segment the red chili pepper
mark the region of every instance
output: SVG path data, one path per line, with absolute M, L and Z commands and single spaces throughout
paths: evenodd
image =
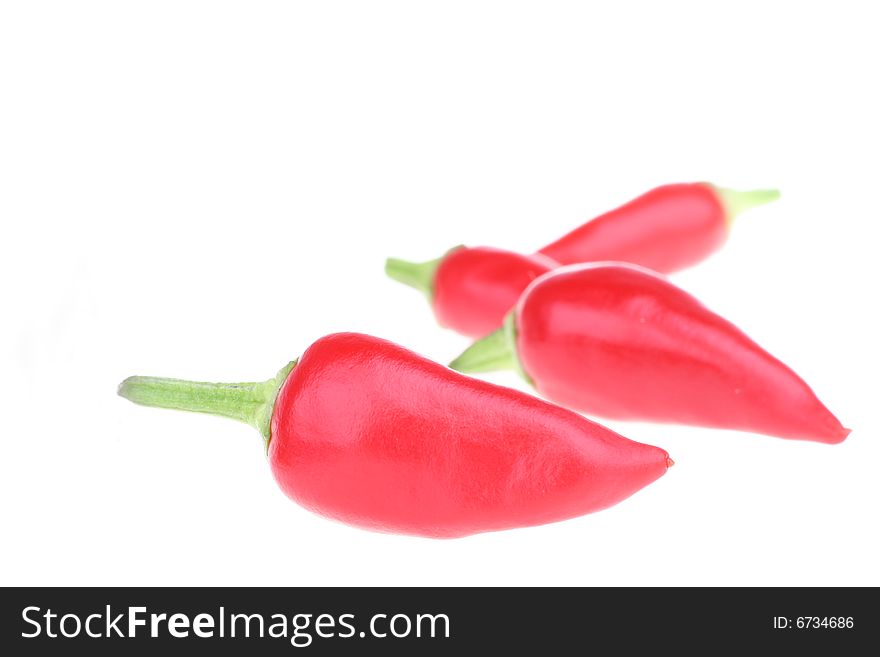
M 525 288 L 534 278 L 562 264 L 611 260 L 634 263 L 667 273 L 695 264 L 709 255 L 725 242 L 733 218 L 745 209 L 777 199 L 776 190 L 734 191 L 703 183 L 665 185 L 655 189 L 616 209 L 594 219 L 530 256 L 487 247 L 453 249 L 439 259 L 418 263 L 391 258 L 386 261 L 386 274 L 425 293 L 441 325 L 472 337 L 481 337 L 498 328 Z
M 672 463 L 664 450 L 627 439 L 576 414 L 523 393 L 466 377 L 387 341 L 361 334 L 341 333 L 321 338 L 273 379 L 263 383 L 217 384 L 132 376 L 121 384 L 119 394 L 138 404 L 218 414 L 244 421 L 258 428 L 266 440 L 270 466 L 278 484 L 289 497 L 316 513 L 369 529 L 434 537 L 452 537 L 563 520 L 611 506 L 660 477 Z
M 560 265 L 554 261 L 539 254 L 529 256 L 490 247 L 456 247 L 441 258 L 424 263 L 412 263 L 392 258 L 386 261 L 386 271 L 390 277 L 423 291 L 430 301 L 439 324 L 472 337 L 482 337 L 499 327 L 504 318 L 529 283 L 539 276 Z
M 507 367 L 518 369 L 546 398 L 580 411 L 610 418 L 682 423 L 751 431 L 789 438 L 839 443 L 850 433 L 792 370 L 758 346 L 737 327 L 704 307 L 698 300 L 651 271 L 630 265 L 598 263 L 565 267 L 540 277 L 527 288 L 502 328 L 472 345 L 450 366 L 464 372 L 488 371 Z
M 660 186 L 625 204 L 584 224 L 538 251 L 564 265 L 594 261 L 619 261 L 642 265 L 662 273 L 672 273 L 700 262 L 720 247 L 726 240 L 734 218 L 743 210 L 778 199 L 778 190 L 735 191 L 704 183 L 685 183 Z

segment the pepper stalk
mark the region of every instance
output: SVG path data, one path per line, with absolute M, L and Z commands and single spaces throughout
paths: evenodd
M 298 361 L 292 361 L 279 371 L 275 377 L 264 382 L 220 383 L 199 382 L 168 378 L 133 376 L 126 379 L 119 385 L 117 394 L 139 405 L 205 413 L 235 419 L 255 427 L 260 433 L 267 449 L 270 439 L 270 424 L 278 392 Z
M 524 368 L 518 356 L 516 340 L 517 335 L 515 311 L 511 311 L 505 317 L 502 327 L 475 342 L 449 364 L 450 368 L 463 373 L 476 373 L 512 369 L 531 385 L 535 384 Z
M 725 218 L 728 226 L 732 224 L 735 218 L 744 211 L 772 202 L 780 198 L 781 194 L 778 189 L 762 189 L 742 191 L 717 186 L 709 184 L 718 197 L 725 211 Z

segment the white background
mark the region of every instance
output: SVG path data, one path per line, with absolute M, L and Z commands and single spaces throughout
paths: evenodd
M 1 584 L 225 584 L 880 585 L 877 268 L 880 168 L 877 19 L 870 2 L 790 3 L 763 1 L 733 3 L 289 2 L 8 2 L 0 10 L 1 417 Z M 134 373 L 212 380 L 263 380 L 325 333 L 350 329 L 387 337 L 445 363 L 468 342 L 438 327 L 418 294 L 383 277 L 384 257 L 432 258 L 459 242 L 533 250 L 585 220 L 663 182 L 707 180 L 731 187 L 779 186 L 783 200 L 740 217 L 726 249 L 675 279 L 796 369 L 854 433 L 839 447 L 683 427 L 613 423 L 626 436 L 665 447 L 678 463 L 667 476 L 611 510 L 555 525 L 442 541 L 368 533 L 313 516 L 286 499 L 274 484 L 254 430 L 227 420 L 137 407 L 115 396 L 117 382 Z M 520 386 L 513 373 L 490 379 Z

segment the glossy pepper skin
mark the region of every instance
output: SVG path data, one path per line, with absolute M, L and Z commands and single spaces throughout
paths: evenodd
M 223 413 L 264 427 L 268 442 L 268 459 L 275 479 L 287 496 L 314 512 L 366 529 L 441 538 L 554 522 L 602 509 L 617 503 L 664 474 L 671 462 L 664 450 L 627 439 L 576 414 L 519 392 L 468 378 L 383 339 L 353 333 L 339 333 L 317 340 L 288 372 L 264 384 L 236 384 L 215 389 L 222 398 L 245 388 L 245 398 L 264 399 L 262 409 L 250 417 Z M 137 403 L 205 411 L 204 406 L 167 392 L 178 381 L 135 377 L 123 383 L 119 393 Z M 251 385 L 266 385 L 265 394 L 252 393 Z M 155 393 L 165 384 L 165 403 Z
M 754 342 L 733 324 L 707 309 L 698 300 L 647 269 L 617 263 L 600 263 L 565 267 L 541 277 L 526 290 L 503 328 L 475 344 L 451 365 L 461 371 L 482 371 L 504 367 L 517 367 L 545 398 L 584 412 L 608 418 L 679 423 L 750 431 L 788 438 L 838 444 L 850 433 L 793 371 Z
M 389 257 L 385 271 L 390 277 L 421 290 L 428 297 L 440 325 L 471 337 L 481 337 L 498 328 L 527 285 L 538 276 L 561 265 L 584 262 L 612 260 L 639 264 L 663 273 L 670 273 L 698 263 L 722 245 L 727 238 L 733 218 L 745 209 L 774 200 L 779 194 L 774 190 L 735 191 L 703 183 L 682 183 L 658 187 L 622 206 L 588 222 L 530 256 L 488 247 L 451 249 L 444 257 L 419 264 Z

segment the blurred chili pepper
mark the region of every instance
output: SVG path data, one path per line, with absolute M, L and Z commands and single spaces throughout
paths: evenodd
M 744 210 L 775 200 L 780 196 L 777 190 L 736 191 L 704 183 L 682 183 L 660 186 L 613 210 L 591 220 L 538 251 L 563 264 L 597 261 L 620 261 L 641 265 L 662 273 L 671 273 L 693 265 L 708 257 L 726 241 L 734 218 Z
M 386 261 L 386 273 L 392 278 L 422 291 L 428 297 L 440 325 L 472 337 L 481 337 L 498 327 L 523 290 L 534 278 L 560 265 L 580 262 L 613 260 L 636 263 L 667 274 L 694 264 L 707 257 L 726 240 L 733 218 L 745 209 L 774 200 L 780 195 L 774 190 L 734 191 L 703 183 L 688 183 L 661 186 L 616 209 L 590 221 L 532 255 L 525 255 L 490 247 L 457 247 L 438 259 L 420 263 L 391 258 Z
M 504 317 L 531 281 L 559 265 L 548 257 L 537 254 L 529 256 L 490 247 L 456 247 L 441 258 L 430 262 L 416 264 L 392 258 L 386 261 L 386 273 L 394 279 L 421 290 L 429 299 L 439 324 L 472 337 L 481 337 L 499 327 Z

